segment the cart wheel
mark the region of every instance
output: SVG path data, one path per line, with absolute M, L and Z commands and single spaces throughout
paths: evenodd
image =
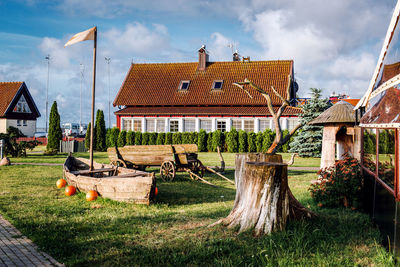
M 192 164 L 192 168 L 191 168 L 194 173 L 201 177 L 205 176 L 204 175 L 204 171 L 205 173 L 203 165 L 201 162 L 201 161 L 198 160 L 193 163 Z
M 118 159 L 116 160 L 111 162 L 111 165 L 119 167 L 125 167 L 126 169 L 126 164 L 122 161 Z
M 170 161 L 166 161 L 161 164 L 160 172 L 161 178 L 165 181 L 172 181 L 175 177 L 176 170 L 175 169 L 174 163 Z

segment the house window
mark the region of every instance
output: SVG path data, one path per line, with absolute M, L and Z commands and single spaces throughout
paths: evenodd
M 246 132 L 250 132 L 254 131 L 254 121 L 252 120 L 245 120 L 244 123 L 244 129 Z
M 194 132 L 195 130 L 195 120 L 193 119 L 185 119 L 184 122 L 184 131 L 187 132 Z
M 184 91 L 188 90 L 188 89 L 190 82 L 189 80 L 183 80 L 180 82 L 179 89 L 180 90 Z
M 232 128 L 236 129 L 237 131 L 242 130 L 242 121 L 240 120 L 233 120 L 232 123 Z
M 17 126 L 21 126 L 21 120 L 17 120 Z
M 293 118 L 289 119 L 288 120 L 288 128 L 289 132 L 290 130 L 294 129 L 294 128 L 297 124 L 297 119 Z
M 222 90 L 223 82 L 223 80 L 214 80 L 213 82 L 212 89 L 215 90 Z
M 134 120 L 133 123 L 133 131 L 136 131 L 141 132 L 142 130 L 142 121 L 138 119 L 139 120 Z
M 149 132 L 155 132 L 155 120 L 153 119 L 146 119 L 146 131 Z
M 217 130 L 219 130 L 223 132 L 227 131 L 226 130 L 226 121 L 217 121 Z
M 25 120 L 23 120 L 23 126 L 27 126 L 27 121 Z
M 13 112 L 24 113 L 29 113 L 31 112 L 27 103 L 24 96 L 22 94 L 17 104 L 14 108 Z
M 211 132 L 212 128 L 212 121 L 210 120 L 200 120 L 200 129 L 204 129 L 207 132 Z
M 156 131 L 159 132 L 165 132 L 165 120 L 163 119 L 157 119 Z
M 122 131 L 123 130 L 127 130 L 127 131 L 132 129 L 132 120 L 130 119 L 123 119 Z
M 259 131 L 262 132 L 266 130 L 267 129 L 269 129 L 269 120 L 260 120 L 259 123 Z
M 178 132 L 179 130 L 179 121 L 177 120 L 171 120 L 170 123 L 170 132 Z

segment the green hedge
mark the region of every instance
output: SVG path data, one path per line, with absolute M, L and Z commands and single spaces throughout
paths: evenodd
M 219 146 L 222 152 L 229 152 L 234 153 L 241 152 L 266 152 L 271 145 L 275 137 L 275 132 L 268 129 L 263 132 L 256 133 L 252 132 L 246 132 L 242 130 L 238 132 L 235 128 L 228 132 L 222 132 L 218 130 L 213 132 L 208 133 L 202 129 L 199 133 L 193 132 L 157 133 L 125 131 L 120 132 L 118 128 L 107 129 L 107 145 L 109 146 L 135 145 L 190 144 L 197 144 L 199 152 L 213 151 L 213 152 L 217 151 L 217 146 Z M 284 144 L 278 152 L 288 153 L 289 144 Z M 283 130 L 283 136 L 285 136 L 290 132 L 287 130 Z M 365 136 L 364 138 L 369 141 L 371 136 Z M 292 141 L 293 137 L 289 140 L 289 143 Z

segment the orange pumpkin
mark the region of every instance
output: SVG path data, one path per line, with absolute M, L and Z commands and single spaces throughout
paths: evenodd
M 155 196 L 159 195 L 158 194 L 158 189 L 159 188 L 155 187 Z
M 67 186 L 65 190 L 65 195 L 67 196 L 71 196 L 75 194 L 76 192 L 76 188 L 73 186 Z
M 58 189 L 65 187 L 67 183 L 66 180 L 61 178 L 62 179 L 57 180 L 56 184 L 57 188 L 60 188 Z
M 91 190 L 87 192 L 86 196 L 86 200 L 89 201 L 93 201 L 97 199 L 98 195 L 99 194 L 95 191 L 93 190 Z

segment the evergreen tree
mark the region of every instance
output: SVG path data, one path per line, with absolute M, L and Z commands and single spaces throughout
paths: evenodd
M 104 114 L 102 110 L 97 110 L 95 126 L 95 132 L 96 138 L 95 136 L 96 144 L 96 151 L 106 151 L 106 127 L 105 125 Z
M 62 133 L 60 125 L 60 116 L 58 112 L 57 105 L 56 101 L 54 101 L 51 108 L 49 121 L 47 150 L 49 151 L 54 150 L 59 150 L 60 140 L 62 140 Z
M 257 151 L 256 142 L 256 134 L 253 132 L 249 132 L 251 133 L 248 133 L 247 137 L 248 137 L 247 141 L 248 145 L 248 152 L 255 152 Z
M 168 145 L 172 144 L 172 135 L 174 135 L 170 132 L 167 132 L 165 135 L 165 144 Z
M 222 153 L 224 146 L 224 133 L 222 131 L 218 130 L 217 130 L 213 132 L 212 137 L 212 151 L 216 152 L 217 151 L 217 147 L 220 147 Z
M 198 141 L 197 143 L 199 152 L 206 152 L 207 150 L 207 132 L 203 129 L 201 129 L 198 135 Z
M 142 143 L 142 133 L 140 131 L 136 131 L 138 132 L 135 132 L 135 145 L 141 145 Z
M 149 134 L 149 143 L 147 144 L 152 145 L 156 145 L 157 138 L 157 134 L 156 132 L 152 132 L 150 133 Z
M 262 133 L 261 131 L 257 133 L 256 138 L 256 151 L 258 152 L 262 152 L 263 138 L 263 131 Z
M 114 147 L 117 145 L 117 142 L 120 131 L 120 129 L 116 127 L 115 127 L 111 129 L 110 138 L 110 140 L 109 141 L 111 146 Z
M 213 152 L 213 141 L 212 143 L 213 137 L 212 138 L 213 134 L 214 133 L 210 132 L 207 135 L 207 151 L 211 152 L 212 150 Z
M 126 130 L 122 130 L 119 134 L 118 136 L 117 143 L 118 147 L 122 147 L 125 146 L 126 138 L 126 134 L 127 134 Z
M 272 144 L 275 137 L 275 132 L 274 132 L 270 129 L 265 129 L 265 132 L 264 130 L 263 134 L 262 151 L 265 152 L 269 149 Z
M 111 127 L 110 129 L 109 127 L 106 131 L 106 144 L 107 148 L 112 147 L 111 142 L 110 144 L 111 136 L 110 138 L 112 131 Z M 85 138 L 85 143 L 86 141 L 86 136 Z M 89 130 L 89 127 L 88 128 Z
M 247 140 L 247 132 L 243 131 L 245 130 L 240 130 L 239 133 L 239 152 L 244 153 L 242 152 L 246 152 L 248 147 Z
M 172 135 L 172 144 L 182 144 L 182 133 L 178 132 L 174 132 Z
M 321 94 L 322 90 L 315 88 L 310 88 L 312 96 L 310 100 L 305 104 L 301 107 L 303 112 L 299 115 L 300 119 L 300 123 L 304 125 L 301 132 L 296 136 L 290 146 L 289 152 L 294 153 L 298 153 L 302 157 L 320 157 L 322 148 L 322 139 L 323 127 L 321 126 L 309 125 L 308 122 L 320 115 L 325 110 L 330 107 L 330 105 L 327 99 L 321 99 Z
M 165 133 L 161 132 L 159 133 L 158 134 L 156 142 L 157 145 L 164 145 L 165 141 Z
M 142 143 L 140 144 L 145 145 L 149 145 L 149 134 L 151 133 L 145 132 L 142 134 Z
M 89 122 L 86 133 L 85 138 L 85 147 L 88 151 L 90 148 L 90 139 L 91 127 L 91 123 Z
M 134 132 L 131 130 L 130 129 L 127 133 L 126 138 L 126 145 L 134 145 L 135 141 L 134 143 L 135 139 L 135 132 Z
M 237 153 L 238 151 L 238 133 L 236 129 L 234 128 L 232 128 L 231 131 L 229 131 L 226 139 L 227 149 L 228 152 L 233 153 Z

